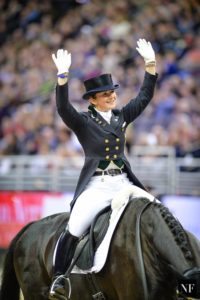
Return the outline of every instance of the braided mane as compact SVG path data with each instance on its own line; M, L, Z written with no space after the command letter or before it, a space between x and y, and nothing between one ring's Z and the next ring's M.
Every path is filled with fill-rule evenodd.
M194 258L190 249L190 245L189 245L187 236L182 226L178 220L174 217L167 207L166 208L163 204L154 202L155 207L157 207L158 208L160 212L162 217L169 228L169 229L175 238L175 240L178 245L181 249L186 259L191 260Z

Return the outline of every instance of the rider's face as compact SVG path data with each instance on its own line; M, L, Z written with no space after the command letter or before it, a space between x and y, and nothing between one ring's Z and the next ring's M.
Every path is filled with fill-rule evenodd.
M114 109L116 106L116 98L117 100L116 92L113 90L110 90L101 92L95 94L95 96L89 98L90 103L91 103L98 109L96 110L103 111L108 111Z

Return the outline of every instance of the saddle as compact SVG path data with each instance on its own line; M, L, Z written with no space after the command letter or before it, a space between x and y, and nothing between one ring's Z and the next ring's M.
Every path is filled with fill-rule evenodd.
M102 241L107 231L109 225L109 221L111 213L112 213L111 206L109 205L98 213L92 223L89 229L83 237L79 242L76 248L74 259L75 265L82 270L86 270L90 269L93 265L95 252Z

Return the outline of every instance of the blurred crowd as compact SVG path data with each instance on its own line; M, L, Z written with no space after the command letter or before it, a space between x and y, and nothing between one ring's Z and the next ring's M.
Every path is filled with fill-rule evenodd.
M82 150L75 136L63 123L56 110L55 100L56 70L50 55L62 47L72 53L72 65L70 71L69 88L70 100L77 110L87 110L88 102L82 99L84 90L82 81L92 76L107 72L112 73L114 82L121 84L118 93L118 107L120 108L137 95L144 76L144 62L135 49L138 38L144 38L150 41L157 54L157 70L159 77L153 100L143 113L129 129L127 135L127 143L128 149L135 145L148 145L171 146L175 148L177 157L191 156L200 158L200 49L199 18L200 8L198 1L192 0L173 1L167 0L154 0L150 1L142 0L111 0L107 1L91 0L44 0L40 1L32 0L0 0L0 7L0 110L0 155L12 155L55 154L67 157L82 156Z

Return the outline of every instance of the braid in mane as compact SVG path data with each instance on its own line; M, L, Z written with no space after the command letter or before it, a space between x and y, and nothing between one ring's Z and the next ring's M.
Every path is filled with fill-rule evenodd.
M160 203L158 203L154 202L155 208L156 206L159 210L165 222L169 228L169 229L175 238L176 243L178 244L182 251L186 259L191 260L193 259L193 256L189 245L187 236L182 226L178 220L174 217L167 207L166 207Z

